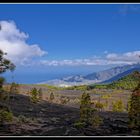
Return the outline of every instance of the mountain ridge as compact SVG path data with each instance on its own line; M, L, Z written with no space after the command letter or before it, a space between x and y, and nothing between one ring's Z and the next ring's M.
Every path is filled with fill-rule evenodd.
M47 84L56 86L61 87L66 87L80 85L85 85L97 83L106 83L114 81L132 72L136 70L140 71L140 63L135 63L137 64L128 65L118 66L105 70L97 72L95 72L85 75L86 76L78 75L70 76L57 79L46 81L39 83L37 84Z

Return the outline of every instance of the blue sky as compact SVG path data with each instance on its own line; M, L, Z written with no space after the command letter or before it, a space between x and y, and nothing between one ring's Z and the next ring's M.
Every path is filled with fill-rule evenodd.
M46 79L50 79L73 74L84 74L109 68L115 65L130 64L140 61L136 58L140 53L139 45L140 45L140 5L130 4L0 4L0 21L3 30L0 35L2 38L0 41L0 48L8 52L7 57L15 63L17 67L16 71L14 72L17 82L30 83L39 82ZM11 74L6 73L8 80L10 75Z

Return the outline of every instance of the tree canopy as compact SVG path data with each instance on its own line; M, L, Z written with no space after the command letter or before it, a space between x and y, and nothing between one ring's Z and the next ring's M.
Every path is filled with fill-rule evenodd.
M0 51L0 73L6 72L6 70L14 71L13 70L15 69L15 65L9 60L3 57L5 56L3 55L7 55L7 53L4 53L1 49Z

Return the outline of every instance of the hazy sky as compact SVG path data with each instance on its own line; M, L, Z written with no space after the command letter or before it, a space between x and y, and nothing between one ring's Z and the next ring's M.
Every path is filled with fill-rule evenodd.
M17 81L29 82L32 83L43 80L57 77L61 75L82 74L86 74L111 67L115 65L130 64L137 62L139 62L140 48L140 5L136 4L0 4L0 24L1 28L0 33L0 49L8 53L7 57L15 63L17 67L15 74L17 77Z

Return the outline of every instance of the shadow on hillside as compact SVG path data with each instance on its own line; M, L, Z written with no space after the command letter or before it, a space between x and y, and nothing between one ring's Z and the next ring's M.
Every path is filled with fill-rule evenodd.
M46 101L42 101L38 103L35 104L31 102L30 101L29 97L24 95L18 94L14 94L10 97L10 101L3 101L3 103L8 104L9 107L13 113L15 117L22 115L28 118L34 118L39 120L36 125L37 125L34 129L33 126L30 128L31 130L27 130L30 129L28 127L22 128L22 131L18 134L13 132L12 134L15 135L40 135L55 136L70 135L74 136L78 135L85 136L83 135L92 136L99 135L103 136L110 135L130 135L130 131L128 128L128 115L127 113L107 112L98 112L99 114L103 119L103 124L98 128L94 129L91 127L82 129L80 131L73 127L74 122L79 119L79 109L62 105L54 104L55 103L50 103ZM17 132L16 129L15 127L15 132Z

